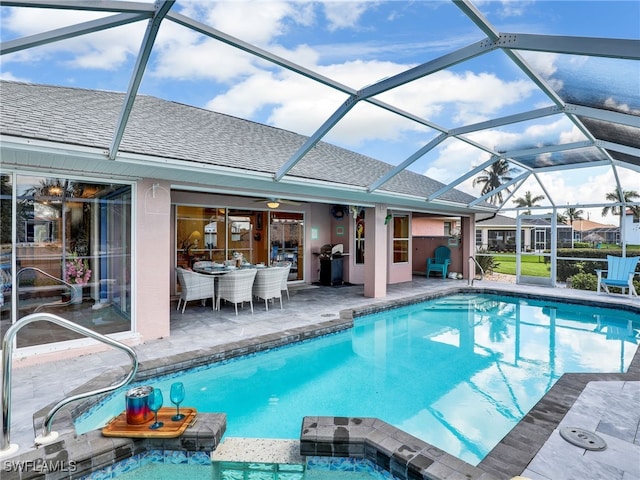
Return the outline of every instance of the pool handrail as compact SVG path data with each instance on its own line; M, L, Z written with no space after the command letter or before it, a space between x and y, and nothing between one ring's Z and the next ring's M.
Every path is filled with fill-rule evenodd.
M47 307L60 307L69 305L75 301L74 295L76 291L74 287L77 286L53 275L37 267L22 267L16 274L16 282L19 291L19 279L22 274L27 271L34 271L39 273L62 284L70 289L71 293L70 299L66 301L45 303L39 305L34 309L33 313L37 312L41 309ZM17 319L17 310L14 314ZM14 302L17 307L17 302Z
M483 280L485 274L484 270L477 260L476 260L474 256L469 256L468 260L473 262L480 270L481 271L481 275L480 280ZM473 283L475 279L475 270L474 266L470 266L469 273L468 285L473 287Z
M13 340L19 330L31 323L39 321L48 321L126 352L130 357L132 364L131 370L123 380L114 385L93 390L64 398L53 406L44 418L42 434L36 438L36 444L44 444L49 443L57 438L57 434L51 431L51 426L55 415L64 406L72 402L95 395L111 392L129 383L137 372L139 362L136 352L129 346L54 314L42 312L28 315L22 318L8 329L2 341L2 363L3 367L2 386L2 415L3 425L2 436L0 440L0 458L7 456L18 449L17 445L10 445L11 389L11 384Z

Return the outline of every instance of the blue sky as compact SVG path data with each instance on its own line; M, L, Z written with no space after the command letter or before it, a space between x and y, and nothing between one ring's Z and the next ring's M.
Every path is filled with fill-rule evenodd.
M450 1L418 1L366 2L178 1L172 9L353 88L358 89L483 39L485 35ZM308 135L313 133L346 98L344 94L201 36L174 23L164 21L139 92L233 115ZM447 128L552 105L550 100L499 50L379 95L381 99ZM125 91L147 22L136 23L3 56L1 62L1 78L40 83L120 91ZM640 39L640 1L547 1L523 0L519 1L477 1L473 3L499 32ZM325 140L393 164L401 162L440 133L362 102L333 129ZM601 202L614 185L611 169L596 168L568 174L544 174L547 191L558 205ZM62 10L0 7L3 41L93 19L106 14ZM580 138L570 123L556 116L521 125L479 132L473 137L494 147L510 148L518 142L538 144L549 138L571 140ZM448 140L409 167L446 183L489 158L461 142ZM552 75L560 66L559 57L529 54L526 58L544 74ZM625 170L621 176L625 188L640 190L640 173ZM536 181L520 189L544 194ZM637 82L629 87L638 103ZM459 187L477 195L468 183Z

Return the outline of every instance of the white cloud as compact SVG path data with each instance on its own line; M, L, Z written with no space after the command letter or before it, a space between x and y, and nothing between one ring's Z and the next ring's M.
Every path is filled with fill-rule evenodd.
M229 46L211 39L197 39L174 36L169 38L158 39L157 51L159 55L150 72L154 77L195 81L204 79L215 80L222 83L229 82L239 77L258 73L261 71L256 67L254 57L248 54L241 53Z
M396 105L411 112L432 120L443 111L448 115L443 121L444 128L486 120L503 108L521 102L530 96L535 88L530 82L518 80L506 81L494 74L486 73L463 72L461 73L445 70L430 75L380 95L379 98L391 104ZM405 70L410 66L402 66Z
M64 52L65 57L57 57L56 61L71 68L109 70L115 70L138 53L146 22L139 22L126 25L20 51L3 58L3 62L30 62L41 61ZM3 28L22 37L73 25L110 15L91 12L75 11L71 16L68 11L60 11L49 9L13 8L3 19Z
M0 71L0 78L1 80L10 81L27 82L30 80L23 78L19 77L10 72L6 71Z
M294 3L271 1L253 1L243 2L213 2L212 7L208 13L207 23L224 32L242 39L250 43L261 45L268 45L276 38L286 33L286 20L307 24L311 20L307 9L303 9L300 13L296 9Z
M350 28L356 26L363 13L367 10L368 6L372 6L372 2L359 2L347 0L345 1L332 1L323 2L324 12L329 23L328 27L331 32L339 29Z

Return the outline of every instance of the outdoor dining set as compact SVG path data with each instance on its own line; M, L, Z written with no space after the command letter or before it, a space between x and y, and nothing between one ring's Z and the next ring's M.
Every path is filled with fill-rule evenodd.
M283 308L282 299L283 291L289 296L287 282L291 266L291 262L282 262L271 266L243 264L238 266L229 262L224 264L208 261L195 262L192 270L176 266L176 271L181 289L177 309L184 313L187 302L195 300L204 301L211 298L214 310L220 310L222 300L234 304L236 316L238 315L238 303L243 307L244 302L249 302L253 314L253 297L264 300L267 312L270 301L279 300L281 309Z

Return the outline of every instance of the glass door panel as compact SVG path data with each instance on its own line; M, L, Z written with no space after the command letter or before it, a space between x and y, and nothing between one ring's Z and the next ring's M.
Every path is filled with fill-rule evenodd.
M272 211L270 225L271 263L275 263L285 261L291 262L291 267L289 280L303 280L304 267L304 216L302 213L280 212Z

